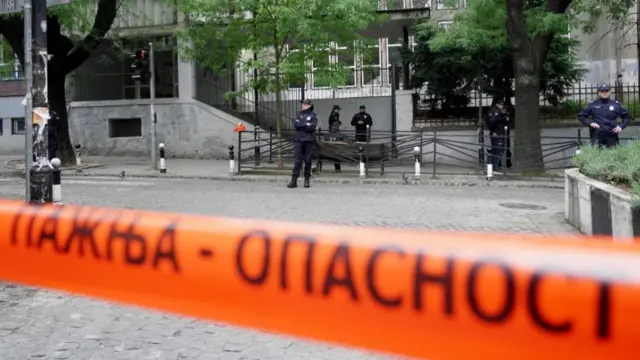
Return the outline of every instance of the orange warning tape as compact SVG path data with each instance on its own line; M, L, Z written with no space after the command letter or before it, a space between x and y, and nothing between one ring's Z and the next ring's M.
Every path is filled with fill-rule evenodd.
M579 242L522 235L493 235L312 225L80 207L31 207L18 202L0 201L0 279L69 291L212 320L434 360L460 359L523 360L533 359L556 360L629 359L635 356L640 332L640 247L632 244L606 244L596 241Z

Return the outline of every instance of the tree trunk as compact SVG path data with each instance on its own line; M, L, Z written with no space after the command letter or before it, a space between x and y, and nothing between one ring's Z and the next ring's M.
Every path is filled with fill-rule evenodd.
M58 61L53 57L49 63L49 77L48 82L49 92L49 102L50 110L55 112L58 116L58 155L63 164L68 165L72 165L76 163L75 151L70 138L69 128L68 113L66 101L65 80L66 76L61 71Z
M529 52L522 51L515 54L514 58L515 76L515 105L517 117L516 118L516 128L514 141L515 149L513 149L514 157L514 166L521 171L544 171L544 162L542 157L539 98L540 90L539 68L535 65L535 61Z

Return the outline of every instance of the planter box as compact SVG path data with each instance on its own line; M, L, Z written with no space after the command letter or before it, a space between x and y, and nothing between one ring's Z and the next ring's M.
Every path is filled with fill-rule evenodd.
M634 237L640 237L640 211L631 209L631 194L613 186L590 178L580 173L577 168L565 170L565 218L567 222L586 235L603 236L612 236L615 242L633 242Z

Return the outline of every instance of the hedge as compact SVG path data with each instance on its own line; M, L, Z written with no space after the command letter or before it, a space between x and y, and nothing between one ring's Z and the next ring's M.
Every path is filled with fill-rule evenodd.
M623 145L608 149L595 146L586 146L582 147L580 153L574 157L574 165L578 167L580 172L587 176L597 180L615 185L631 190L632 196L632 206L637 209L640 209L640 141L635 140Z

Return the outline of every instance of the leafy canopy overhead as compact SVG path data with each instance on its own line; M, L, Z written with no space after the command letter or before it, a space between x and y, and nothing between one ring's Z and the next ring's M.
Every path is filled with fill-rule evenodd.
M182 55L217 71L222 71L230 66L242 65L248 70L257 70L262 79L258 81L264 91L274 91L288 82L299 81L312 63L317 75L338 76L346 65L329 61L330 54L339 58L335 43L344 48L339 53L358 53L366 49L367 43L357 33L376 21L378 4L377 0L211 0L187 0L178 3L181 10L195 23L178 32L178 36L191 40L191 45L181 48ZM277 71L278 79L273 76ZM248 86L257 86L255 82ZM253 53L258 56L254 60Z
M506 0L476 0L468 2L468 7L455 15L454 21L445 31L429 21L417 26L417 46L412 57L412 62L416 69L416 81L414 85L420 86L428 81L430 94L444 97L461 94L481 86L484 92L496 97L511 97L513 93L513 81L515 77L513 65L513 56L507 37L506 23L507 19ZM542 93L555 105L565 94L563 89L581 80L586 71L581 65L576 52L579 42L567 37L570 24L581 24L587 26L589 21L574 21L574 14L555 14L545 11L546 2L541 0L527 0L525 4L525 12L530 41L537 35L550 33L555 35L551 43L540 73Z

